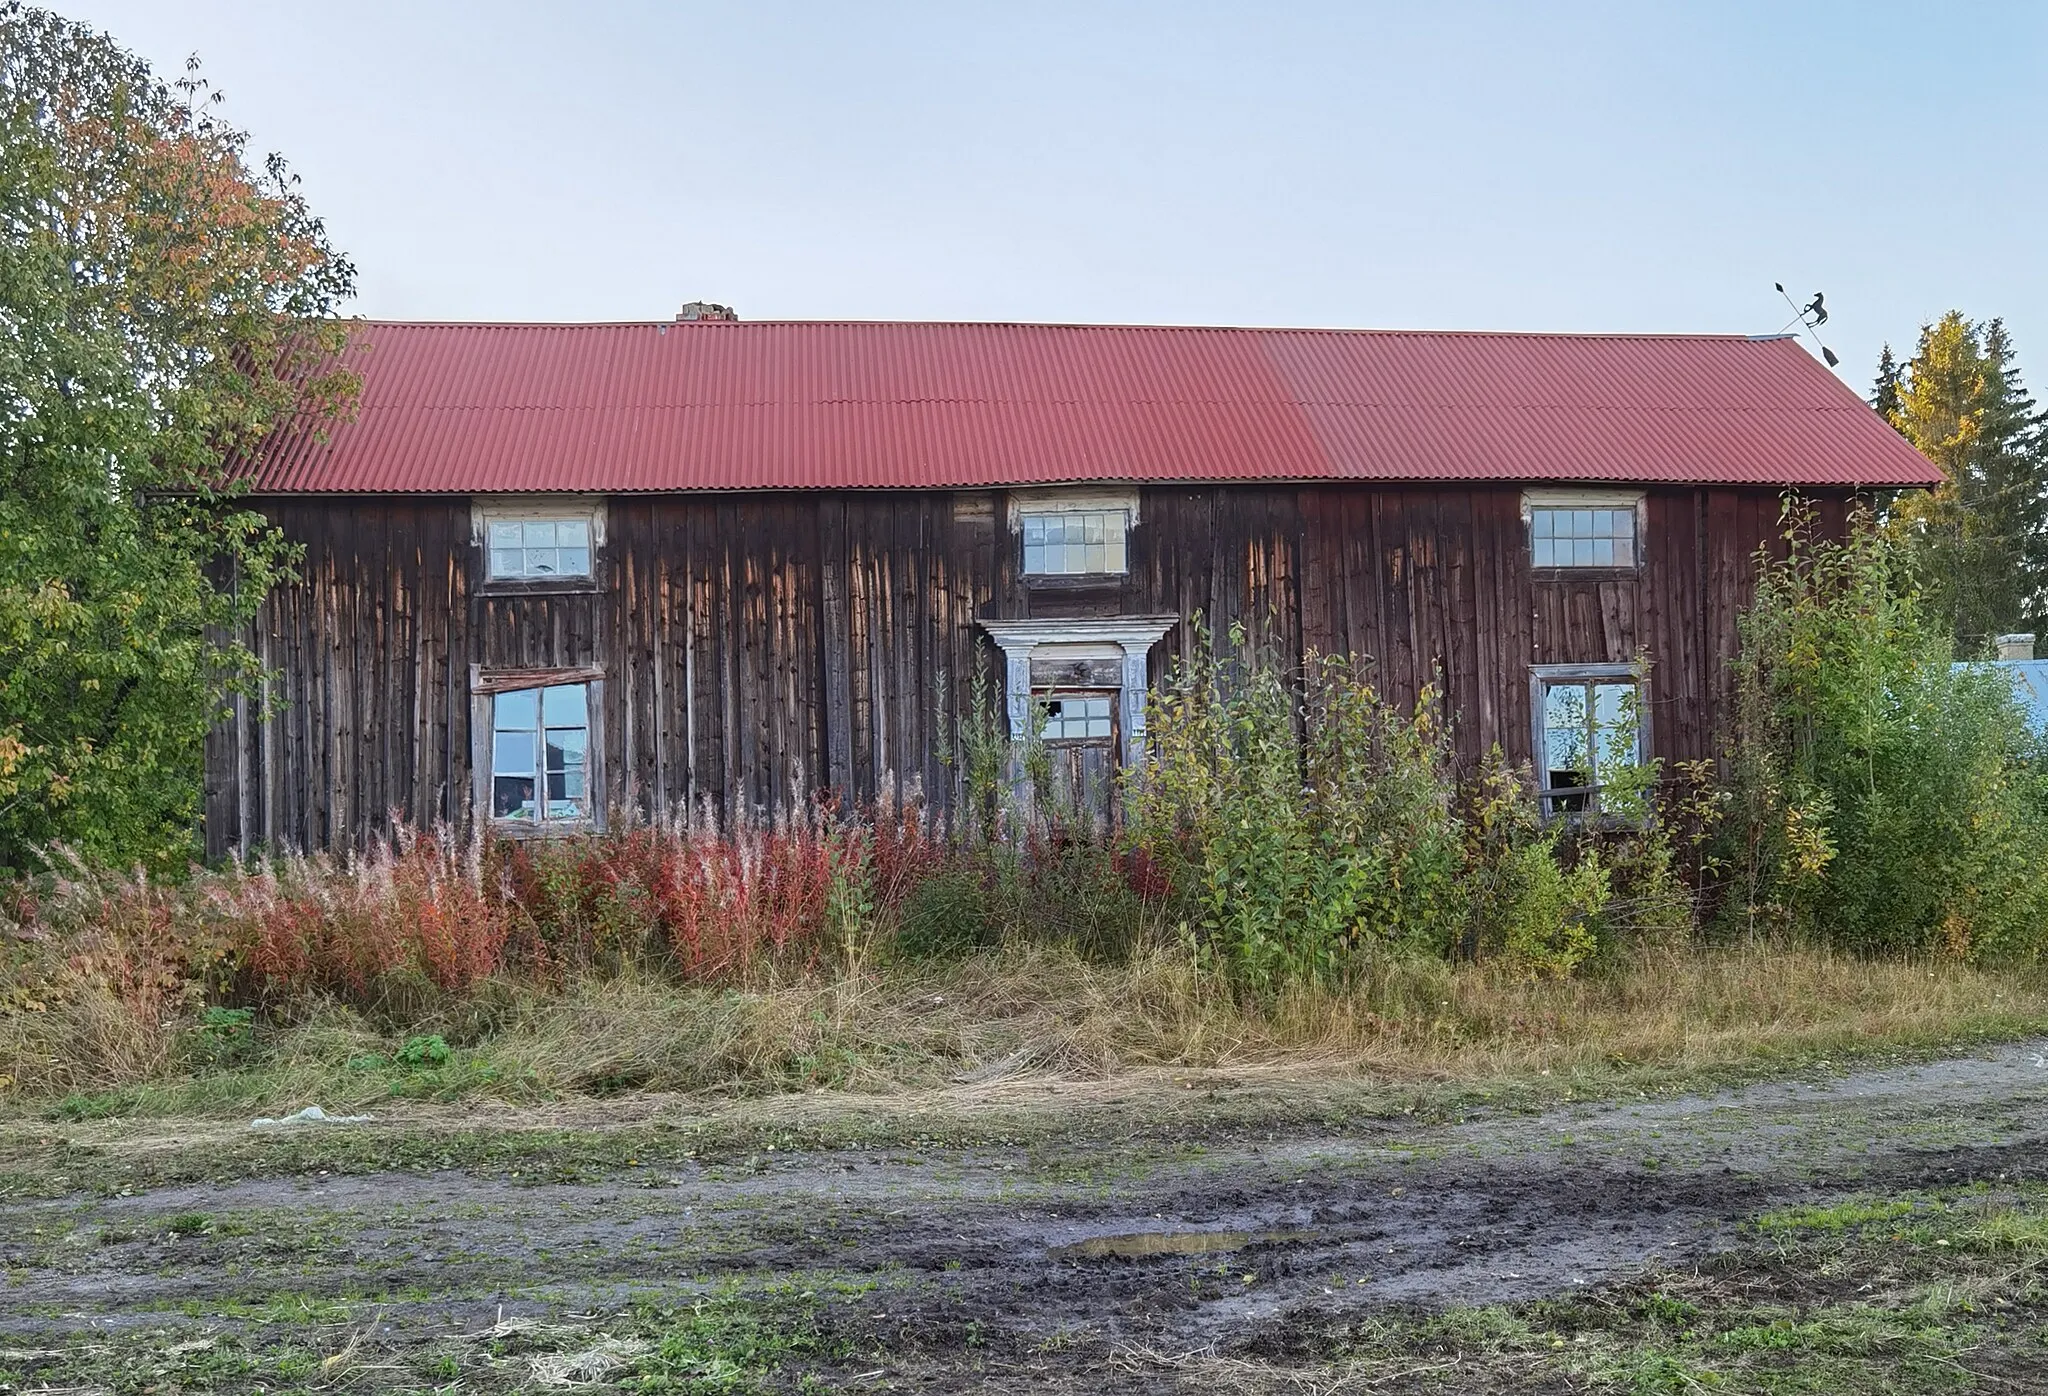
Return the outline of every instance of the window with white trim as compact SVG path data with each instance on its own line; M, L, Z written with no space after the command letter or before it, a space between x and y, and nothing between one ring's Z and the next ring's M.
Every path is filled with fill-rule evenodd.
M498 692L491 697L490 807L492 819L528 823L540 828L552 823L584 823L591 818L589 767L590 739L590 685L578 683Z
M589 515L578 514L550 517L487 517L487 576L492 580L551 578L588 578L592 576L592 529Z
M1641 496L1629 494L1577 494L1559 493L1531 493L1524 501L1532 567L1539 569L1635 569L1642 557L1639 533Z
M1023 547L1023 570L1026 576L1122 575L1127 572L1127 544L1131 513L1122 507L1021 512L1018 518Z
M1635 777L1649 761L1642 679L1633 666L1537 666L1531 692L1537 706L1535 765L1543 814L1634 816L1640 812L1641 784Z

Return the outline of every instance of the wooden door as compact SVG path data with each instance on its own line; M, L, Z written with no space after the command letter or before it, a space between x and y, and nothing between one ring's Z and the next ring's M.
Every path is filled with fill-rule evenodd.
M1113 690L1063 690L1034 695L1043 716L1041 733L1050 765L1052 816L1057 823L1098 836L1106 834L1114 822L1120 737L1118 693Z

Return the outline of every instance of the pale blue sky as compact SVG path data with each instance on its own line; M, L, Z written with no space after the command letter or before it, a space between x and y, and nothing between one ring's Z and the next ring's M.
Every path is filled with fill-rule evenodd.
M726 300L746 318L935 318L1627 331L1775 332L1790 317L1771 285L1826 292L1835 317L1824 334L1861 390L1882 339L1908 345L1919 322L1949 307L2008 318L2034 380L2048 376L2048 4L1844 3L1141 3L680 3L394 0L53 0L172 72L195 51L258 148L283 151L361 272L360 313L388 317L558 320L664 318L686 299Z

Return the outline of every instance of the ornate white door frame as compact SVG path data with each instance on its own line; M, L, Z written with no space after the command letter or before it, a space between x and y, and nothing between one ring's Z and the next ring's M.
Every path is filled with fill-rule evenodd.
M1032 712L1031 656L1037 647L1054 645L1115 645L1122 655L1120 692L1122 743L1121 764L1135 768L1144 759L1149 650L1179 620L1179 616L1152 616L1010 620L985 620L980 623L1004 652L1006 707L1011 738L1018 742L1028 738Z

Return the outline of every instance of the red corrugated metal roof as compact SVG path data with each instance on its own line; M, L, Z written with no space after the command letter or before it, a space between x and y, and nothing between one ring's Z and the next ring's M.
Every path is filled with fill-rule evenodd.
M1873 487L1936 484L1939 473L1792 339L1719 336L1615 336L1001 324L712 321L577 325L363 322L348 354L364 385L355 421L277 440L256 468L260 489L276 492L474 492L957 487L1096 481L1302 480L1644 482Z

